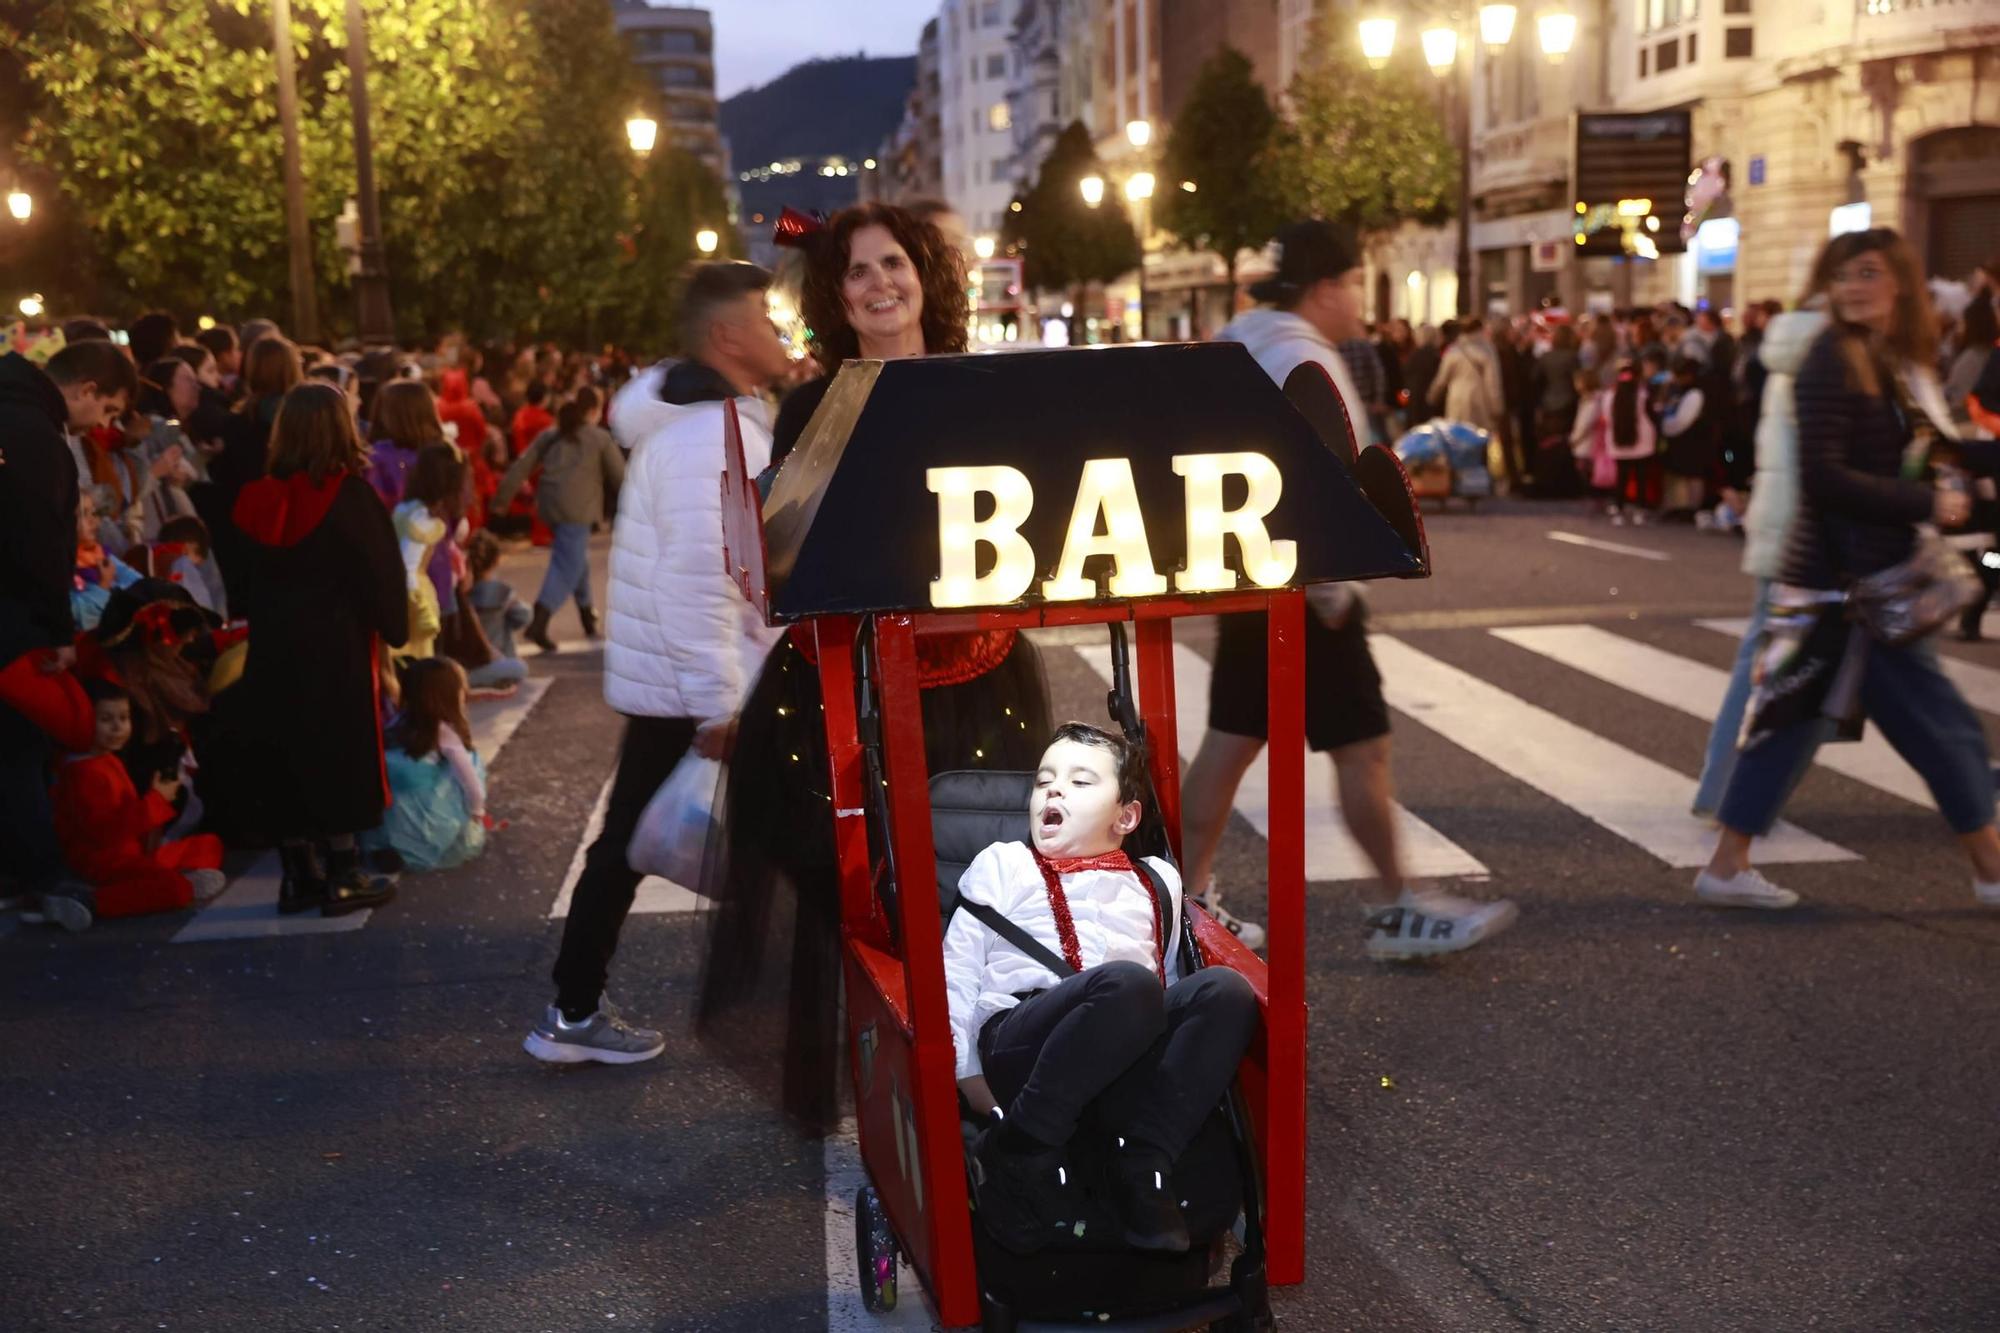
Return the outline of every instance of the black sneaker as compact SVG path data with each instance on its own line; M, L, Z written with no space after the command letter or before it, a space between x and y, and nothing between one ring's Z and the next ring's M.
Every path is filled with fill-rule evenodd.
M327 854L321 916L332 917L385 904L395 896L395 884L386 878L371 876L363 870L358 849L350 847L346 849L330 849Z
M1124 1242L1137 1249L1180 1253L1190 1249L1191 1239L1182 1210L1175 1196L1171 1162L1163 1152L1133 1145L1116 1152L1108 1175L1115 1209L1124 1227Z
M1001 1121L996 1117L975 1141L972 1164L974 1205L979 1222L1000 1245L1018 1254L1030 1254L1042 1248L1060 1231L1071 1228L1076 1210L1063 1146L1028 1152L1009 1151L1001 1146Z

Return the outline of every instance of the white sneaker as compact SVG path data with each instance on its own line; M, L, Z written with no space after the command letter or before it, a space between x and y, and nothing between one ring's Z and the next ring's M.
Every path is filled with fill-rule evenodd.
M1624 526L1627 521L1625 514L1621 511L1613 510L1609 516L1612 526Z
M1254 951L1264 948L1267 937L1265 929L1257 923L1240 918L1229 912L1223 906L1219 894L1212 885L1206 893L1193 899L1209 916L1235 936L1246 947Z
M1975 896L1982 905L2000 907L2000 882L1993 882L1975 881Z
M1797 894L1772 883L1754 868L1747 868L1732 878L1717 877L1704 870L1698 875L1695 885L1696 896L1703 902L1714 906L1782 910L1795 906L1800 901Z
M1406 889L1393 904L1365 909L1366 951L1370 958L1382 961L1423 957L1465 950L1507 929L1518 917L1518 908L1509 900L1478 903L1435 890Z

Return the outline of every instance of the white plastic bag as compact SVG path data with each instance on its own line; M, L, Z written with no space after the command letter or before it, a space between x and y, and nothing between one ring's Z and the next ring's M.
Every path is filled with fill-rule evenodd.
M628 846L628 864L635 873L662 877L690 890L699 891L704 857L709 839L721 769L720 762L688 751L646 806Z

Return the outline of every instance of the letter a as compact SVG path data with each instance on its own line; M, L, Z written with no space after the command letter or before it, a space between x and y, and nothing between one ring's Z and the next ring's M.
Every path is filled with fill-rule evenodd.
M1043 582L1043 596L1052 601L1086 600L1097 591L1083 576L1084 563L1091 555L1111 555L1116 571L1109 581L1110 594L1122 598L1154 596L1167 592L1167 580L1156 572L1147 539L1130 461L1122 458L1088 460L1084 466L1056 576ZM1105 518L1105 531L1098 532L1100 512Z

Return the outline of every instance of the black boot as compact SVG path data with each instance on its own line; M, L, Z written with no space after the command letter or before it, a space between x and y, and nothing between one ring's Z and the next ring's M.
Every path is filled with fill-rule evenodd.
M522 635L544 653L554 653L557 645L548 632L551 612L538 602L533 608L531 622Z
M1116 1212L1124 1226L1126 1243L1138 1249L1184 1253L1190 1248L1191 1240L1183 1212L1175 1196L1171 1160L1161 1151L1144 1147L1135 1142L1116 1153L1108 1174Z
M1029 1254L1042 1248L1077 1215L1077 1201L1070 1187L1064 1146L1011 1143L997 1114L976 1140L973 1151L973 1199L977 1220L1000 1245L1018 1254Z
M326 886L312 847L307 844L286 844L279 847L282 872L277 909L282 916L322 907L326 897Z
M599 622L594 609L579 605L577 609L579 618L584 632L587 638L594 640L599 637Z
M321 915L329 917L343 915L356 910L384 905L394 897L396 887L388 879L369 876L363 869L358 849L351 846L345 849L328 849L326 856L327 871Z

